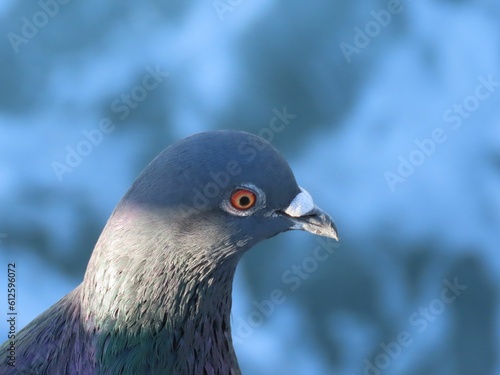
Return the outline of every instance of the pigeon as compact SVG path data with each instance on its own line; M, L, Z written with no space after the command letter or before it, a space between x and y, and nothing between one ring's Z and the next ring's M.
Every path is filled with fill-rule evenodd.
M238 262L244 253L258 242L289 230L302 230L338 240L337 230L332 218L315 205L309 193L298 185L286 160L273 146L261 137L244 132L231 130L220 130L194 134L167 147L145 168L115 208L96 244L81 284L17 333L15 339L6 341L0 348L0 374L18 374L64 375L69 374L154 374L235 375L241 373L232 343L230 319L233 279Z

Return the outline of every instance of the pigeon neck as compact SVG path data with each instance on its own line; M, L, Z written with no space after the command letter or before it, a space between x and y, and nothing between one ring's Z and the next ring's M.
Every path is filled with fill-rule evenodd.
M217 249L194 247L179 244L177 249L172 249L172 239L167 235L160 238L137 232L137 221L133 228L110 222L112 229L104 231L94 251L84 281L82 295L83 318L87 325L87 330L93 330L97 344L96 354L107 358L118 357L126 353L129 358L136 358L138 373L143 371L144 362L151 366L151 371L169 369L164 373L211 373L211 368L217 373L240 374L231 341L230 318L232 285L237 259L211 259L206 255L226 253L219 243ZM120 368L112 367L103 369L112 372L120 371ZM122 236L110 237L110 233L116 234L121 232ZM162 353L152 359L151 353ZM162 233L158 229L150 228L153 232ZM114 367L119 361L109 361Z

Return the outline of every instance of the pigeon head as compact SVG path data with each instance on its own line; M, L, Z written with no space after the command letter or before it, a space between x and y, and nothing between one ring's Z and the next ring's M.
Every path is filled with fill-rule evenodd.
M97 243L89 263L81 289L81 312L85 332L89 332L93 356L102 359L99 365L102 373L140 373L146 368L154 373L159 369L172 373L238 374L239 370L231 341L230 318L232 284L237 262L245 251L260 241L288 230L299 229L337 239L336 229L332 219L317 207L308 193L298 185L288 164L276 149L260 137L239 131L215 131L196 134L174 144L163 151L145 168L115 209Z
M281 154L268 142L257 136L244 132L223 130L196 134L178 142L166 149L152 161L138 178L121 202L120 209L133 215L138 212L147 213L150 220L164 223L166 228L161 233L172 241L179 241L183 243L203 243L214 249L226 249L220 255L226 258L228 254L238 254L262 240L292 229L302 229L321 235L337 238L336 228L331 218L315 206L310 195L298 185L288 164ZM188 252L195 249L181 249Z

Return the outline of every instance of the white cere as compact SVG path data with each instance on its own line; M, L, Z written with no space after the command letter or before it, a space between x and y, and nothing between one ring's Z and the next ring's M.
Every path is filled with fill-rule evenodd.
M306 190L300 187L301 191L292 201L288 207L283 211L288 215L292 217L299 217L305 215L314 209L315 205L311 196Z

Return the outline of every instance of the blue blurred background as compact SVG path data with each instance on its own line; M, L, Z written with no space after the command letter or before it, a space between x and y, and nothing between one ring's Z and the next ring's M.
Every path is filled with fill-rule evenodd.
M500 4L497 0L465 1L260 1L225 0L185 2L44 0L37 2L0 1L0 265L17 264L19 329L80 283L93 247L111 211L142 168L167 145L194 132L224 128L239 129L262 135L277 147L290 162L298 180L336 220L342 240L338 248L327 247L308 233L288 233L271 239L246 254L238 270L234 286L233 335L242 370L247 374L370 374L449 374L466 375L499 374L500 182ZM6 282L0 281L0 312L6 311ZM6 340L7 323L1 318L0 341Z

